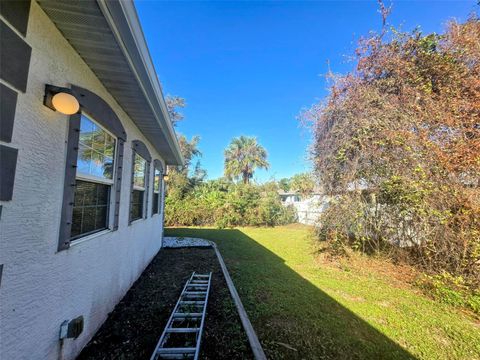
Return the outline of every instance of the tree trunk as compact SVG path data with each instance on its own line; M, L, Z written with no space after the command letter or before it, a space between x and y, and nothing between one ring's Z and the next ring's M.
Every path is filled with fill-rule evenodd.
M245 168L242 175L243 175L243 182L244 184L248 184L249 182L249 171L248 167L246 168Z

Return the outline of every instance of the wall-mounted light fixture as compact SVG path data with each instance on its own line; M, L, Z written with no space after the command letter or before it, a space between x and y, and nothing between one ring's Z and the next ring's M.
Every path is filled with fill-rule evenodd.
M168 173L166 171L163 175L163 179L164 181L168 181L169 177Z
M59 87L47 84L45 88L44 105L55 111L57 111L66 115L70 115L78 113L80 109L80 105L78 100L72 93L71 89Z

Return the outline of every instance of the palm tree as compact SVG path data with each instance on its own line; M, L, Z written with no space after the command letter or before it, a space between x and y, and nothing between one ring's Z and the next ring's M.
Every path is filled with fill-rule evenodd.
M226 177L233 179L237 179L242 177L243 183L248 184L256 168L261 168L268 169L269 165L266 159L267 157L267 152L257 141L255 137L239 136L241 137L234 138L226 149L224 154L225 158L224 172Z

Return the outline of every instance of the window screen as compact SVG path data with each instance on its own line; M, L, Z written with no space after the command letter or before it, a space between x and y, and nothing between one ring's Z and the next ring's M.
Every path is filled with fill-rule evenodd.
M105 184L76 180L73 213L71 235L72 238L77 238L81 236L105 229L108 227L108 215L110 191L110 186Z

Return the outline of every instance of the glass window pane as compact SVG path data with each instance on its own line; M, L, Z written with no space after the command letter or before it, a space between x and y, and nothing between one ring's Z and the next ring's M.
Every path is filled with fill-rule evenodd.
M96 206L95 223L95 229L102 229L106 228L107 210L107 206L98 206L97 208Z
M83 208L81 207L74 207L73 212L72 222L71 233L71 237L74 237L79 235L83 232L81 230L82 222Z
M103 167L103 176L108 179L112 179L113 177L113 159L108 157L106 157L104 158Z
M136 220L142 218L143 214L143 203L144 191L138 190L133 190L132 196L131 211L130 217L131 221Z
M115 138L110 135L111 134L105 133L105 150L104 152L105 156L110 157L108 158L113 158L114 153L115 149Z
M78 181L76 182L75 193L75 199L74 204L77 206L85 206L94 205L95 203L95 196L94 192L95 190L94 185L96 184L92 183L83 181ZM79 199L83 199L82 203L79 200L77 204L77 198Z
M90 173L91 153L90 149L84 145L80 144L79 147L78 155L77 160L77 172L79 172L84 174L88 174Z
M109 180L113 179L113 175L115 152L115 138L109 134L99 126L82 114L80 129L80 140L79 151L77 161L77 173L96 177Z
M96 186L96 205L99 206L104 206L108 204L109 198L109 193L108 188L109 190L110 186L100 185L99 183L99 186Z
M92 175L98 177L103 177L104 159L104 155L101 154L93 150L92 155L92 161L90 165L91 166L90 175Z
M145 187L145 180L146 164L146 160L137 154L135 154L134 167L134 185L140 187Z
M160 171L159 169L155 169L154 178L154 192L159 192L160 190L160 175L161 177Z
M84 144L86 146L90 147L92 146L92 142L95 125L94 124L91 120L82 115L81 117L80 128L80 144Z
M155 214L159 213L159 193L154 193L153 196L152 206L152 210L153 214Z
M104 130L97 126L93 134L93 137L92 148L102 154L105 152L105 134L106 134Z
M84 211L82 222L82 233L87 233L91 232L95 230L95 212L96 210L94 206L92 207L86 207L83 209Z
M109 198L111 187L110 185L78 180L77 179L75 189L75 195L72 222L71 237L76 238L82 235L105 229L108 227L108 220Z

